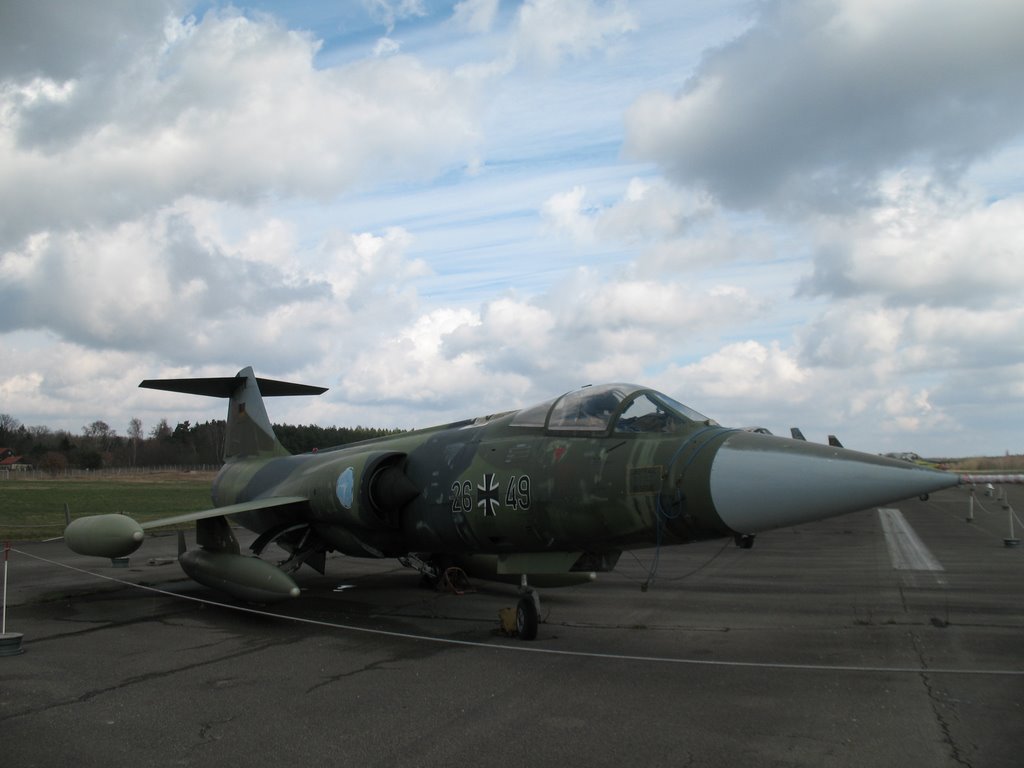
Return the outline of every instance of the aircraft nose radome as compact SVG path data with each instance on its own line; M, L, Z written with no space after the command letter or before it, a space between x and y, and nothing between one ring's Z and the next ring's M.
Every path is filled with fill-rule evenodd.
M957 485L959 478L953 474L919 467L900 461L830 446L737 431L716 452L711 468L709 484L712 501L721 520L735 532L754 533L817 520L917 496Z

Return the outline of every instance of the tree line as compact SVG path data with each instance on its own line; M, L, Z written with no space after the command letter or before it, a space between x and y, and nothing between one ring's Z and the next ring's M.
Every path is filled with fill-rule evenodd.
M165 418L146 432L139 418L132 418L124 435L120 435L104 421L95 421L83 427L80 434L38 426L26 426L10 414L0 414L0 449L8 449L38 470L60 472L69 469L94 469L175 465L218 464L222 462L226 424L223 419L193 424L188 420L178 423L172 428ZM388 430L358 426L353 428L331 426L278 424L273 426L280 442L292 453L301 453L398 433L403 430Z

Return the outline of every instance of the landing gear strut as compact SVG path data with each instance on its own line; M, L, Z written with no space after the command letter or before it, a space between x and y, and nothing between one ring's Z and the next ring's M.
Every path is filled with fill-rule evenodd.
M537 635L540 611L540 604L539 593L527 584L527 577L524 573L521 577L520 595L522 595L517 605L516 612L516 634L522 640L527 641L534 640Z
M441 575L439 569L432 564L422 559L417 555L412 552L402 557L397 558L400 564L406 567L412 568L421 573L421 585L426 588L435 589L439 583Z

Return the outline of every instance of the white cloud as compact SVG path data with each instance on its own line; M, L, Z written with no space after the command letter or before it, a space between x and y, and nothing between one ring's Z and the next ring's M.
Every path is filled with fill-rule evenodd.
M491 30L498 10L499 0L463 0L455 4L453 11L453 19L456 24L473 33L484 33Z
M597 5L587 0L528 0L518 9L513 47L518 60L546 69L554 68L565 59L581 59L614 43L616 39L635 30L636 24L631 14L619 3Z
M873 367L881 361L888 362L899 349L904 337L908 312L904 310L888 309L875 306L853 306L846 305L824 312L801 331L802 341L801 357L807 364L828 368Z
M370 13L377 21L386 25L389 33L393 30L397 22L406 19L426 16L427 12L423 0L363 0Z
M355 402L366 401L377 403L400 402L404 404L442 410L450 409L460 400L477 391L480 383L477 354L468 351L448 356L443 349L443 336L460 328L480 324L477 316L469 310L439 309L416 318L409 326L359 355L346 368L341 384L346 396Z
M392 38L386 37L380 37L374 47L373 52L374 57L380 57L394 55L400 51L400 44Z
M1021 195L985 203L975 195L953 195L937 185L908 180L900 174L882 187L880 205L850 216L825 218L819 231L819 249L815 259L814 274L804 284L805 291L842 297L867 294L879 296L889 303L985 307L1018 305L1024 280L1024 232L1019 225L1024 213L1024 199Z
M811 1L763 4L754 25L736 40L708 52L679 95L656 91L640 97L627 114L627 147L633 156L657 163L676 183L705 187L729 206L843 208L870 195L877 177L893 168L922 164L954 179L971 163L1020 135L1024 127L1024 103L1017 92L1024 73L1024 51L1018 31L1024 27L1024 5L1012 0L986 0L968 5L956 0L910 0L866 6L858 0Z
M553 195L545 201L542 207L542 213L554 231L566 234L573 240L586 245L595 239L595 227L593 219L582 207L586 189L582 186L576 186L570 191Z
M650 181L635 177L630 179L621 199L606 205L586 204L587 188L579 185L569 191L552 195L542 206L542 213L555 231L566 235L580 244L588 244L598 239L607 241L628 243L653 241L660 242L681 235L691 226L712 216L714 212L713 204L704 194L683 191L660 180Z
M801 402L807 398L807 375L790 353L784 350L776 343L767 346L755 341L745 341L729 345L693 364L666 373L664 377L679 381L685 390L698 393L710 399L749 399L760 403Z
M248 203L274 196L328 197L371 180L420 179L470 160L478 139L472 84L401 55L370 59L323 71L313 66L318 44L310 35L289 31L266 18L254 20L231 11L209 12L201 21L171 24L173 42L144 58L120 62L116 70L95 74L85 70L68 98L39 105L7 89L1 92L0 161L6 170L0 181L0 203L7 213L0 228L0 242L9 243L43 228L80 226L87 222L115 223L188 194Z
M675 355L681 342L743 321L761 309L758 302L739 289L722 286L702 293L680 285L628 280L605 282L592 272L580 271L542 296L526 299L509 295L486 302L479 311L443 309L421 314L381 346L374 346L351 365L344 389L356 399L375 398L385 401L426 402L445 408L473 393L496 409L527 404L584 383L608 379L644 380L650 368Z
M104 71L114 60L134 57L160 41L162 21L169 15L177 15L184 11L185 4L179 0L155 0L143 3L132 0L110 0L88 3L66 0L46 3L23 2L5 3L0 31L0 78L22 79L37 76L62 81L75 77L84 67Z

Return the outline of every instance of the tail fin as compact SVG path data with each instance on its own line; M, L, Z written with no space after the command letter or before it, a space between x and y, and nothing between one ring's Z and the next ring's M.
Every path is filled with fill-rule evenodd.
M274 432L263 403L263 396L319 395L328 390L324 388L255 377L252 367L246 367L233 377L170 379L154 379L141 381L139 387L198 395L229 398L225 446L225 460L248 456L288 456L288 451L280 444Z

